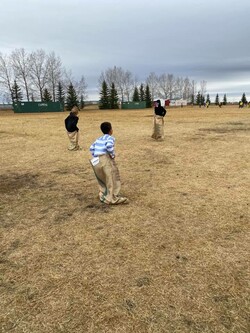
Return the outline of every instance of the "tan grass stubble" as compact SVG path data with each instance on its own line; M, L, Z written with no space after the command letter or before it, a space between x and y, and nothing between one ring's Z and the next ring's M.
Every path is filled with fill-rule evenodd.
M10 112L0 114L1 176L1 216L0 271L1 309L0 326L3 332L143 332L230 332L244 333L249 332L249 168L250 109L226 108L202 109L172 109L168 112L165 125L166 138L164 142L155 142L150 138L152 122L152 110L110 111L86 110L80 113L81 142L84 151L67 152L68 141L62 125L66 114L14 114ZM90 166L88 147L96 137L100 135L99 124L105 120L112 122L117 143L117 158L123 183L121 192L130 198L130 205L113 207L102 205L98 200L97 184Z

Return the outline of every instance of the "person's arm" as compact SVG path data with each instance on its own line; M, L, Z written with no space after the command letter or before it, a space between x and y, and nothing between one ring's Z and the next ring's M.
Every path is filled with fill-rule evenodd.
M114 140L115 139L111 138L107 141L106 146L106 148L108 153L112 159L115 158L114 144Z
M74 118L76 118L75 121L75 129L78 133L79 129L77 126L78 120L80 118L76 117Z
M95 143L93 143L90 147L89 149L93 157L94 157L95 145Z

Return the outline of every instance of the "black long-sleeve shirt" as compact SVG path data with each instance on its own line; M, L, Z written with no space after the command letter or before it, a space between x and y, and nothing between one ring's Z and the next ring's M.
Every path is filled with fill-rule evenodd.
M68 132L80 131L79 130L79 128L77 126L78 120L79 118L75 115L72 113L70 113L68 117L65 120L65 127Z
M153 111L155 111L155 115L162 116L163 118L166 114L166 111L164 107L160 106L154 108L156 109Z

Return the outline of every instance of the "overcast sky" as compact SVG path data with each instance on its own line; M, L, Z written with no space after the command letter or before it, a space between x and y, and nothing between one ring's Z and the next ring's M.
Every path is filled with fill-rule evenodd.
M73 75L77 78L84 76L88 85L88 94L90 99L94 97L93 91L98 97L97 82L102 71L115 66L131 71L142 83L150 73L154 72L158 75L165 73L194 79L198 84L202 80L207 81L207 92L211 94L218 93L234 93L241 96L244 91L250 98L250 0L105 0L0 0L0 53L9 54L16 48L23 48L30 52L41 48L48 52L54 51L56 55L60 57L64 66L72 71Z

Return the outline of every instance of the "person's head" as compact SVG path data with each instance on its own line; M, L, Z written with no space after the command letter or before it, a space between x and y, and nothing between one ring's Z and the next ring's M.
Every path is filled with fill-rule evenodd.
M100 128L104 135L105 134L112 134L113 130L112 131L112 126L110 122L103 122L100 126Z
M161 106L161 102L162 101L158 100L156 101L158 105L156 106L160 107Z
M75 115L78 115L79 111L79 110L77 106L75 106L71 109L71 113Z

